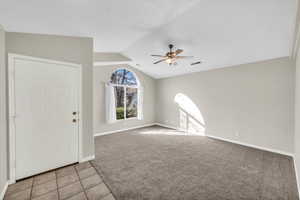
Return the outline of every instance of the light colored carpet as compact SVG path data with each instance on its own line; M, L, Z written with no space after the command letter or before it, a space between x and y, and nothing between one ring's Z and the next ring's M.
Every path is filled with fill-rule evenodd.
M258 199L267 200L283 199L284 200L294 200L298 199L295 175L292 157L285 156L212 139L200 136L188 136L178 135L180 132L156 126L126 132L96 137L96 159L92 162L114 195L119 200L157 200L161 199L168 200L177 200L181 199L190 200L221 200L225 199L232 200L254 200Z

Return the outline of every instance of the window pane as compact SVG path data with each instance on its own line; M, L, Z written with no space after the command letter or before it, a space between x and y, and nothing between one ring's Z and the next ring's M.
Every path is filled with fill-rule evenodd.
M115 88L115 92L116 106L116 118L117 120L124 119L124 88L122 87L115 86L117 87L113 87Z
M137 116L137 88L126 88L126 118L138 117Z
M133 73L125 69L119 69L114 72L111 77L111 83L122 85L137 85L137 82L135 77Z

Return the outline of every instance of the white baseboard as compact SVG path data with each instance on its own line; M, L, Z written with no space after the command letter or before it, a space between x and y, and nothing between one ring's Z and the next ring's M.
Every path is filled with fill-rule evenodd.
M167 128L174 129L180 131L184 131L185 133L185 130L178 127L167 125L159 123L155 123L155 125Z
M155 125L167 128L179 130L179 128L172 126L164 124L159 123L155 123Z
M268 148L264 147L251 144L237 141L236 140L226 139L221 137L210 135L206 135L207 137L215 139L224 141L237 144L244 146L245 146L257 149L266 151L275 153L284 155L293 157L294 155L294 154L287 152L279 150Z
M81 158L80 162L79 160L80 163L90 161L95 159L95 155L90 155L92 156L86 156L88 157Z
M211 135L206 134L205 136L215 139L224 141L241 145L258 149L271 152L280 154L289 156L294 157L294 154L292 153L287 152L279 150L268 148L263 147L246 143L224 138ZM156 125L168 128L175 129L181 131L186 131L177 127L172 126L159 123L156 123Z
M4 187L1 192L0 196L0 200L4 199L4 196L8 187L9 183L8 184L8 180L5 185L4 186Z
M297 165L296 162L297 164L295 156L293 157L294 163L295 173L297 185L299 197L300 195L300 184L298 174L299 176L298 171Z
M106 135L114 133L122 132L131 130L141 128L152 126L157 124L153 123L150 123L152 124L147 124L139 126L137 126L125 129L121 129L112 131L103 132L99 133L95 133L94 136L94 137Z

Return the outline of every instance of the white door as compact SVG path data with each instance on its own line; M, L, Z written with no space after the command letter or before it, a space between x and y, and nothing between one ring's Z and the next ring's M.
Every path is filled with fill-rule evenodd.
M29 59L14 59L14 86L15 108L15 164L16 180L76 162L78 161L78 142L79 128L78 124L79 98L79 81L80 69L78 68L54 62ZM72 121L76 118L76 122Z

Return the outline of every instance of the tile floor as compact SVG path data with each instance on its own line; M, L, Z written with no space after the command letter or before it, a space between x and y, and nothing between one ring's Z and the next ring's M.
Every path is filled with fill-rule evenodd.
M113 196L98 174L95 169L90 162L81 163L69 166L45 173L26 179L20 181L15 184L9 186L5 195L4 200L62 200L66 199L71 200L115 200Z

